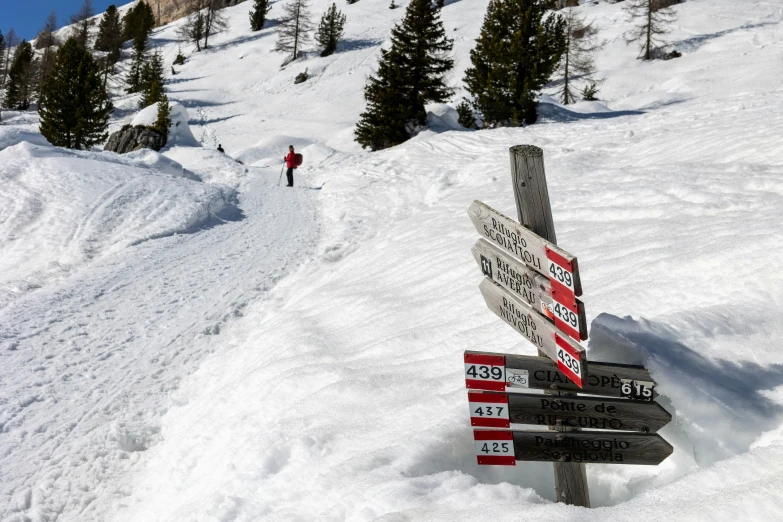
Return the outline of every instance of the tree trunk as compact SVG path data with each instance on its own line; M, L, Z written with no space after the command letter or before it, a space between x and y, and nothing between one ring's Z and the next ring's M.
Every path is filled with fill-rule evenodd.
M652 1L654 0L648 0L648 9L647 32L646 45L645 60L652 60L651 45L652 19L652 8L653 10Z
M295 30L294 41L293 60L296 60L298 57L298 49L299 31L300 11L301 7L301 3L298 3L297 5Z

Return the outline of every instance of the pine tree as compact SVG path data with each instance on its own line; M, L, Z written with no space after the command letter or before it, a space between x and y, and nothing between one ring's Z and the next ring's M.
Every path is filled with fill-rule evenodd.
M494 126L533 124L537 119L537 93L548 81L558 64L564 50L565 34L565 23L561 16L547 13L548 0L490 0L481 31L475 47L470 53L472 66L466 71L464 80L467 91L473 95L475 108L482 114L485 125Z
M574 8L568 8L564 17L566 26L564 51L562 56L560 65L556 73L562 80L562 87L559 93L560 102L567 105L576 101L574 81L578 80L583 82L594 83L593 78L595 71L594 54L604 45L597 41L597 29L590 23L586 23L585 18L579 14Z
M331 7L327 9L326 13L322 16L316 35L316 40L324 49L320 56L327 56L334 53L337 45L343 36L346 19L345 15L338 11L335 2Z
M143 91L142 97L139 102L139 109L142 109L159 102L165 95L161 83L155 79L148 88Z
M250 23L252 31L258 31L262 29L265 23L267 14L271 8L269 4L269 0L254 0L254 7L250 14Z
M631 22L635 22L637 26L625 35L626 44L637 43L640 49L639 59L650 60L655 59L656 50L663 44L662 36L668 32L668 26L677 18L674 10L666 4L662 4L660 0L628 0L624 8L629 16Z
M457 105L456 110L458 114L458 123L463 127L472 129L476 128L475 116L472 108L470 104L467 100L464 100Z
M48 16L42 29L36 38L35 48L38 50L45 49L59 45L55 32L57 29L57 16L55 11L52 11Z
M110 5L104 14L99 24L98 36L95 45L95 49L101 51L108 53L108 61L112 64L117 62L120 58L123 41L122 37L123 33L122 23L116 6Z
M31 44L23 40L16 49L8 74L8 79L4 101L4 106L9 109L24 110L28 109L33 100L35 88L35 79L37 71L37 62L35 59L34 52Z
M310 17L308 0L290 0L289 3L283 6L284 13L282 17L279 21L280 28L278 32L278 39L276 44L275 51L287 53L289 56L284 63L296 60L300 55L302 47L308 43L310 38L309 32L313 29L312 23Z
M403 20L392 29L392 44L389 50L382 49L380 62L375 76L371 76L365 88L365 96L368 106L356 128L356 141L366 148L377 150L397 145L412 137L426 122L425 104L429 102L445 102L454 92L445 84L445 76L453 68L453 60L446 56L452 51L453 41L447 38L438 11L429 0L411 0Z
M143 34L145 38L149 37L156 24L154 12L147 2L141 1L133 8L129 10L123 18L122 24L123 32L122 41L135 40Z
M92 0L83 0L82 5L77 13L71 16L70 20L72 25L72 35L77 39L77 43L86 49L88 46L90 29L95 22L91 18L95 15Z
M169 104L169 100L165 94L161 94L161 96L157 103L158 103L157 118L152 128L160 133L165 137L164 146L168 139L169 133L169 129L172 125L172 121L170 116L171 112L171 108Z
M182 52L182 51L180 47L173 63L173 65L181 65L185 63L186 59L185 55Z
M142 87L142 75L146 59L147 36L144 32L137 34L133 44L133 59L126 78L126 91L128 94L139 92Z
M106 139L109 116L113 109L102 83L97 65L89 53L72 37L57 52L54 69L42 88L39 110L40 120L40 133L53 145L76 149L87 149Z
M163 92L163 85L165 81L163 61L160 53L156 53L145 63L142 68L139 91L143 94L139 104L140 109L146 107L158 101Z

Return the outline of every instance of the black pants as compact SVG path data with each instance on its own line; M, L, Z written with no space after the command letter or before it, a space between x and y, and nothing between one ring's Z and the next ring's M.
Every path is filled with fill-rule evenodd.
M293 186L293 173L294 169L292 168L288 168L286 173L287 177L288 185L286 186Z

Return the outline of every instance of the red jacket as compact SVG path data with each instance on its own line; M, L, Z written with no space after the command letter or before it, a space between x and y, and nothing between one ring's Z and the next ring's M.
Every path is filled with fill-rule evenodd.
M284 158L285 160L287 169L288 168L297 168L295 156L295 152L291 152Z

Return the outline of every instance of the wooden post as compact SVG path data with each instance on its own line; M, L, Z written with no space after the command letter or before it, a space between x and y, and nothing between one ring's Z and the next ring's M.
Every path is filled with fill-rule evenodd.
M530 145L518 145L510 148L511 175L519 222L540 236L555 244L557 244L546 180L542 148ZM559 502L586 507L590 507L589 494L584 463L559 462L554 464L556 494ZM578 431L562 426L554 426L549 429L560 431ZM568 392L556 392L556 384L550 393L561 395L574 395Z

